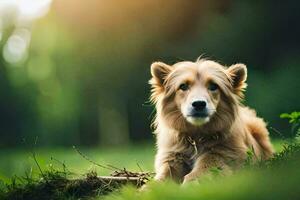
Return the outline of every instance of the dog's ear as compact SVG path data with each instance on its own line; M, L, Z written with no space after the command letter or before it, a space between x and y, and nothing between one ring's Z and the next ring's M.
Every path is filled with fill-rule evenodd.
M172 67L162 62L154 62L151 66L151 71L152 77L149 82L150 83L152 88L151 91L150 101L154 103L155 103L158 101L160 94L162 94L165 90L164 86L164 82L168 74L172 71Z
M163 86L164 81L167 75L172 71L172 67L162 62L154 62L151 66L151 73L153 78L152 82L156 82L154 83L160 86Z
M232 86L235 92L240 96L242 96L242 93L244 89L245 89L247 85L245 82L247 78L247 69L246 65L239 63L240 64L235 64L230 66L227 70L232 81Z

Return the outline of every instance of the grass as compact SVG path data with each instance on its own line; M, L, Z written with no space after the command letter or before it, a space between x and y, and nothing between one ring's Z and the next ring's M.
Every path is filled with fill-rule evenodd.
M137 200L141 199L148 200L164 199L181 200L202 200L219 199L223 200L246 199L252 200L253 199L260 200L267 199L276 200L287 199L291 200L295 199L299 199L300 195L299 187L300 181L300 173L299 169L300 165L300 143L293 143L282 145L284 141L277 141L274 146L278 151L274 158L267 162L263 162L258 165L252 166L246 166L232 175L227 177L217 176L203 176L200 180L184 185L178 185L171 182L165 183L158 183L156 182L150 183L149 187L143 192L136 192L136 189L132 187L126 187L120 192L116 192L105 197L105 200Z
M216 178L206 177L201 179L200 182L192 183L185 187L176 185L172 183L163 184L151 183L149 191L143 192L137 192L136 188L127 185L121 192L113 193L105 197L107 199L141 199L177 199L231 199L230 197L238 199L250 199L249 194L255 195L256 198L260 197L266 197L266 194L273 198L286 197L286 199L293 199L294 195L299 193L295 187L298 187L300 182L299 163L292 159L287 159L295 150L291 148L284 150L285 154L280 154L270 163L280 163L275 166L284 163L284 167L277 167L269 169L269 164L263 167L257 168L246 168L229 177ZM51 172L51 170L56 169L63 171L65 166L72 174L67 174L73 177L81 177L88 172L95 171L100 175L108 175L111 171L98 167L80 156L72 147L66 148L36 149L35 152L37 160L43 172L51 176L47 179L55 182L62 177L64 184L69 184L64 177L65 174L55 174L60 171L55 170ZM79 149L92 160L100 164L110 164L119 168L125 168L132 171L140 171L140 167L145 171L153 171L153 161L155 152L154 145L147 144L120 148L116 147L99 149ZM34 160L30 151L21 149L13 150L8 149L0 151L0 179L5 181L2 184L11 182L10 178L14 175L21 177L26 174L36 178L41 174ZM283 141L272 141L277 151L283 151ZM85 183L82 185L76 185L77 188L86 187ZM36 185L32 186L33 190L36 190ZM38 188L42 185L38 183Z
M264 170L266 169L254 170L252 169L242 170L235 174L229 177L220 177L213 179L205 178L202 180L182 186L176 185L173 183L154 183L149 187L148 191L137 193L135 188L127 187L120 192L110 195L105 198L107 200L121 200L125 199L136 200L142 199L147 200L165 199L180 200L196 200L206 199L204 200L215 199L229 200L238 199L247 199L252 200L269 199L273 200L280 199L290 199L288 200L299 199L300 194L299 187L300 178L299 169L299 162L297 163L289 164L288 168L279 168Z
M153 160L155 152L154 145L146 144L141 145L122 147L98 148L84 149L86 148L77 148L92 160L100 164L110 164L119 168L124 168L134 171L140 171L139 166L145 171L153 171ZM60 168L64 162L68 170L78 175L84 174L88 171L95 171L99 174L104 175L108 175L111 171L96 166L83 158L71 147L64 148L43 148L34 150L38 162L43 170L49 169L49 167ZM0 179L7 181L14 175L21 176L26 172L34 171L32 173L40 173L33 159L31 150L17 149L6 149L0 151Z

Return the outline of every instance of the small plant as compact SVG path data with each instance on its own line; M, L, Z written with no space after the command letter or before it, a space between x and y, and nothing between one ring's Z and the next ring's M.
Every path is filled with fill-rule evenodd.
M247 153L247 159L246 159L244 164L246 165L244 166L249 166L253 165L253 164L257 158L256 154L255 153L253 145L252 147L248 149L246 153Z
M290 124L292 125L291 132L292 136L298 140L300 139L300 112L297 112L295 111L291 113L283 113L279 116L281 117L279 118L288 119Z
M288 161L294 160L299 158L300 152L300 112L293 112L291 113L284 113L280 115L280 118L287 119L289 119L289 123L291 124L291 132L294 140L290 141L288 141L283 145L283 149L282 151L277 153L269 160L259 163L264 166L268 166L281 165L287 162Z

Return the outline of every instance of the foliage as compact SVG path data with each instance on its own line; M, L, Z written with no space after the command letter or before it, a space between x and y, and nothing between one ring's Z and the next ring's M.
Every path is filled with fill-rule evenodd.
M290 113L284 113L280 115L280 118L287 119L288 119L290 124L292 125L291 132L293 136L294 137L299 139L300 135L300 112L297 112L295 111L289 114Z
M293 124L294 123L299 123L300 121L300 112L295 112L297 111L293 112L289 114L288 113L284 113L280 115L280 118L285 118L289 119L289 123Z

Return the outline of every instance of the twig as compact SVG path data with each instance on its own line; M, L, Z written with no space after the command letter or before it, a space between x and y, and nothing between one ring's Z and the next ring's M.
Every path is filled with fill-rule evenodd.
M137 161L136 164L138 167L140 171L140 172L144 172L143 171L141 167Z
M114 170L115 168L116 167L108 166L110 165L106 166L102 165L95 162L89 158L80 151L74 146L73 145L73 149L82 157L89 162L99 167L100 167L110 170Z
M129 181L127 180L132 181L137 181L142 177L130 177L126 176L122 177L108 176L98 176L98 178L103 180L107 180L112 181L110 180L123 181Z
M106 166L113 168L114 170L118 170L121 171L123 170L119 168L109 164L106 164Z

